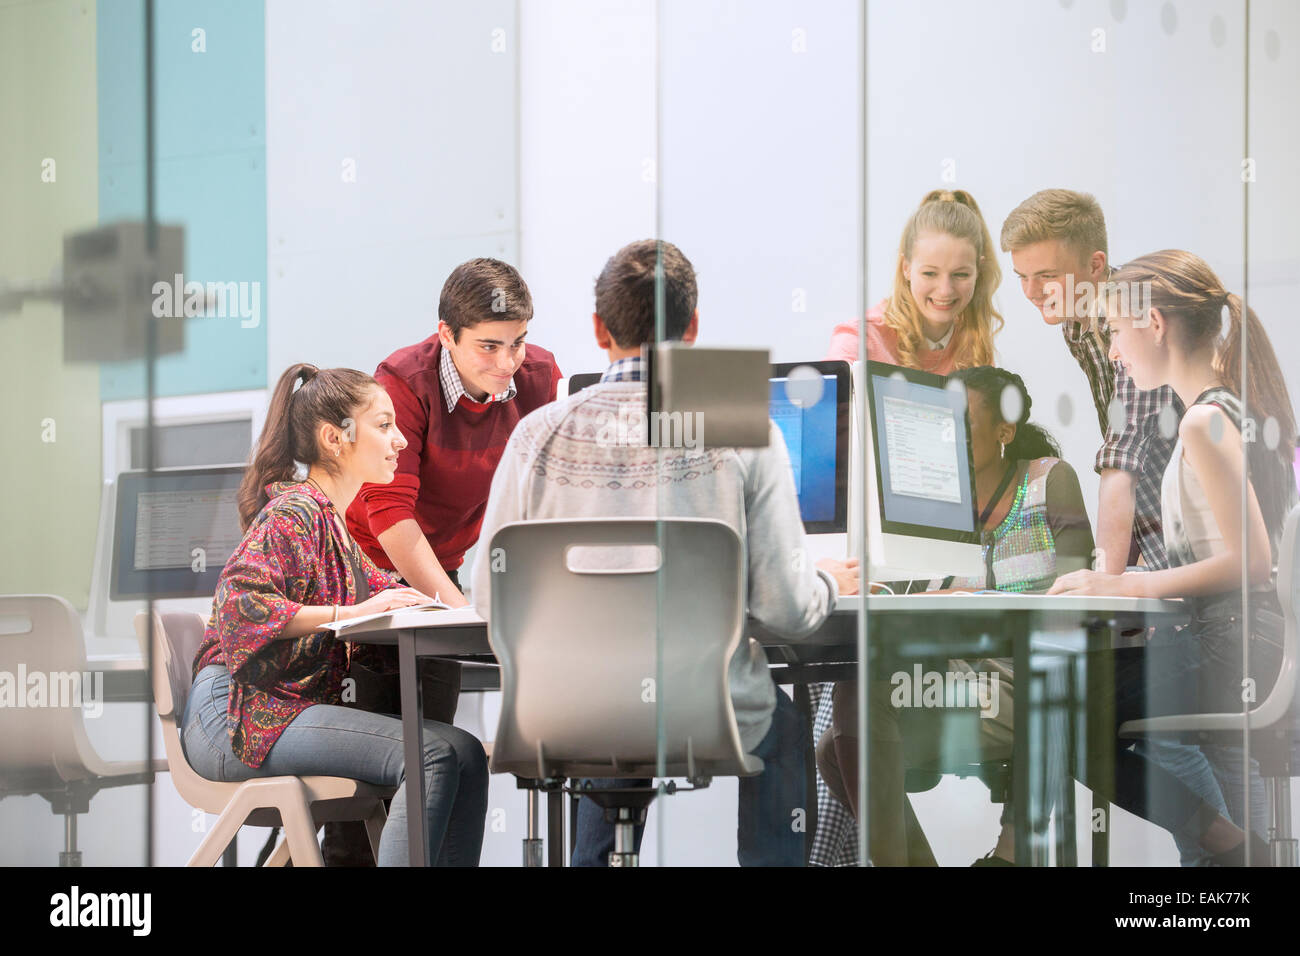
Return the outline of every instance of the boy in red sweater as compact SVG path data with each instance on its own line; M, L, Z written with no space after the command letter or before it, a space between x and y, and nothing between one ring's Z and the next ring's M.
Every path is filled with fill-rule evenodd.
M561 374L551 352L525 341L533 311L532 295L516 268L498 260L479 257L457 266L445 282L438 304L438 332L421 342L400 349L381 362L374 375L393 401L397 426L409 444L398 455L396 476L389 485L364 485L347 512L348 530L378 566L395 571L405 583L456 608L467 604L456 575L467 549L477 541L494 472L516 423L531 411L554 400ZM459 697L461 666L456 662L425 660L420 663L424 717L451 724ZM401 712L396 675L376 675L354 664L356 706L378 712ZM348 849L357 844L357 853L326 854L327 862L365 861L370 856L362 827L346 827ZM327 831L326 850L339 840Z
M399 455L397 473L391 485L364 485L347 515L349 529L369 556L382 567L396 571L411 586L457 607L467 604L455 577L465 552L477 539L493 475L515 424L527 413L554 400L561 374L550 351L524 342L534 310L529 290L516 269L495 259L474 259L457 267L447 279L440 298L438 332L423 341L396 351L380 364L374 375L393 400L398 426L409 443Z

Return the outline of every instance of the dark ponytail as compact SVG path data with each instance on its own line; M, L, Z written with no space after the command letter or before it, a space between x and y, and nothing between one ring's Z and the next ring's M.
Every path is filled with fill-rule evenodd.
M968 390L979 393L992 413L995 424L1009 423L1016 427L1015 436L1005 447L1005 457L1010 460L1031 460L1044 457L1061 457L1059 445L1045 429L1029 421L1032 402L1022 379L1019 375L994 366L977 366L953 372L949 377L962 382ZM1004 416L1003 397L1008 387L1018 395L1020 408L1018 420L1010 421Z
M362 372L343 368L322 370L308 363L298 363L288 368L280 377L271 396L263 429L237 494L241 528L245 531L268 500L265 489L271 483L293 479L297 463L333 471L334 463L323 456L316 437L318 426L326 421L345 429L366 402L371 390L379 387L372 377Z

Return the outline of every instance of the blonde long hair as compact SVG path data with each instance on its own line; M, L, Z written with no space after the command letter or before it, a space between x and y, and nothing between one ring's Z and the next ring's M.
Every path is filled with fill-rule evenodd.
M909 219L902 234L892 296L884 309L884 323L897 333L899 358L905 366L916 367L916 353L921 350L923 335L922 314L912 295L903 265L912 258L917 237L924 234L940 233L971 242L976 254L976 285L971 301L954 320L953 342L955 369L994 364L993 337L1005 325L1002 316L994 307L992 298L1001 281L1001 270L993 253L994 247L987 225L973 197L963 190L931 190Z

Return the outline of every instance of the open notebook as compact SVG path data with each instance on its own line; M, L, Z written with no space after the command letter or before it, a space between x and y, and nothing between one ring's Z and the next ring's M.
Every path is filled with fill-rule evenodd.
M344 621L327 623L323 626L341 635L354 632L432 626L446 626L484 623L472 605L454 609L448 607L444 602L436 601L364 616Z

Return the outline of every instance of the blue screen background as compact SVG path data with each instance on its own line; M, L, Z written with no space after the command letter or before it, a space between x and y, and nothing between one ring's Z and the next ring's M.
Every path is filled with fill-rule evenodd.
M832 375L823 377L824 385L821 398L815 405L805 408L795 405L786 397L785 378L771 379L769 415L781 430L786 442L795 478L801 513L803 521L829 521L835 518L836 401L836 378Z

